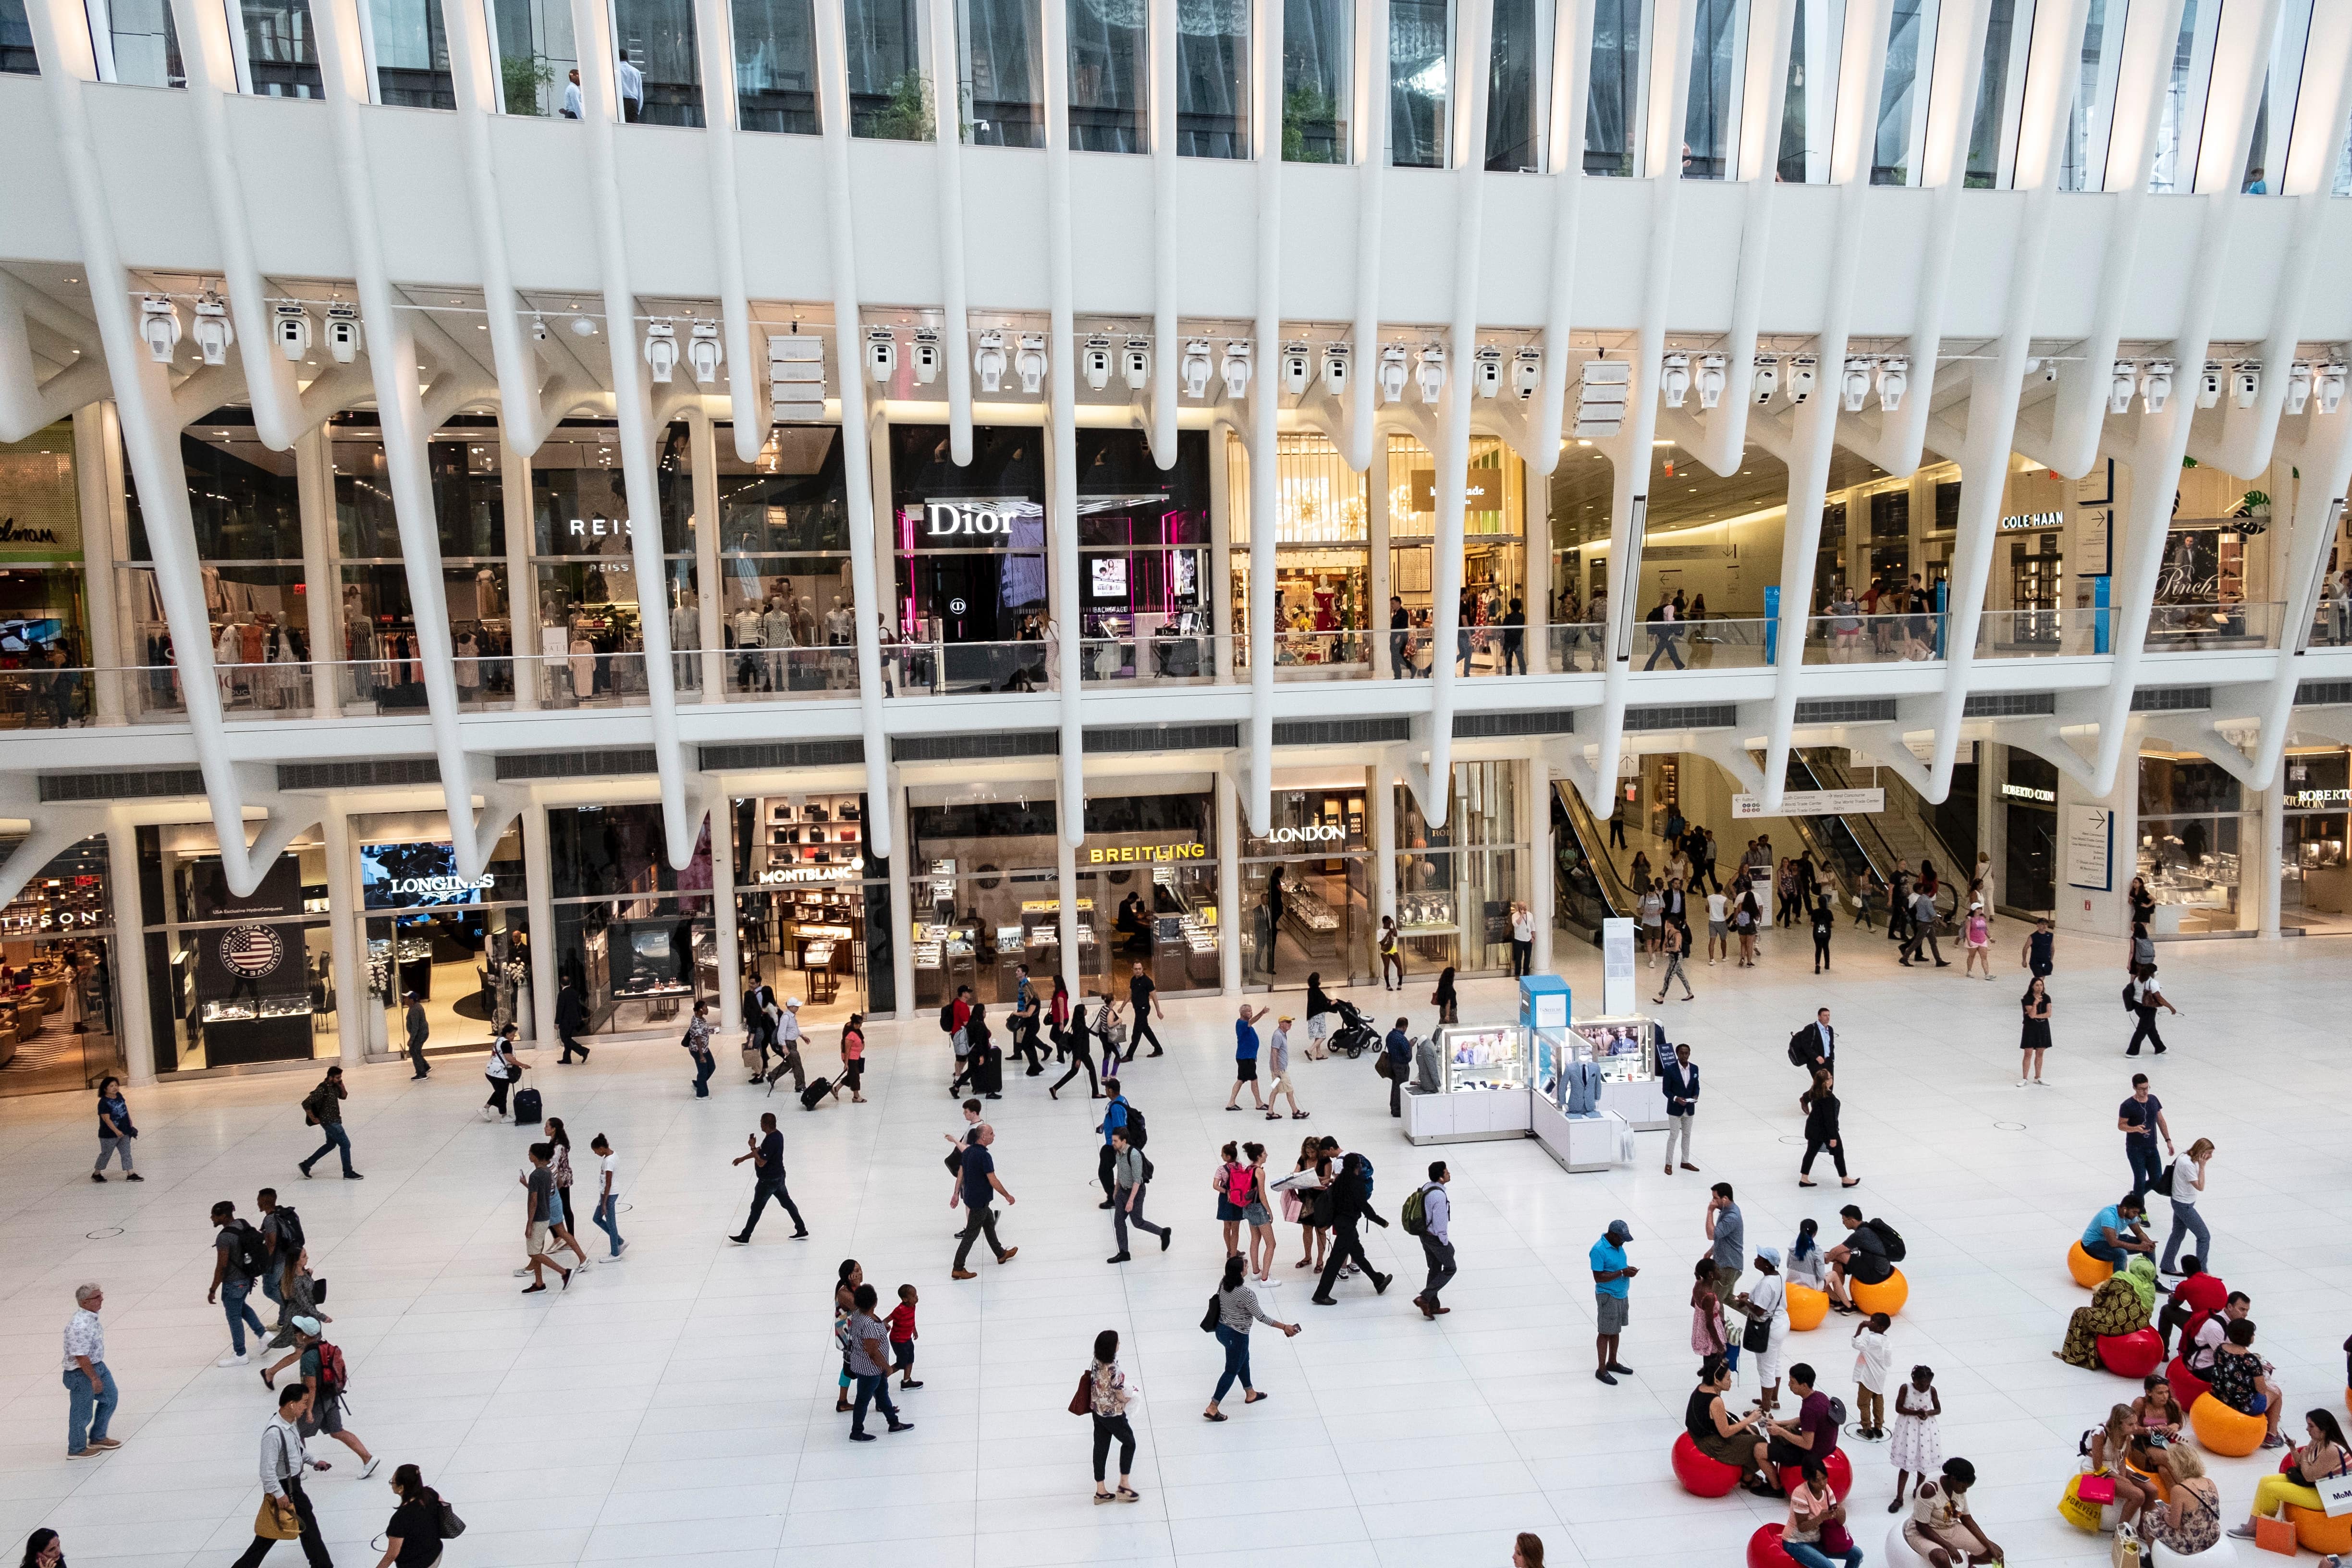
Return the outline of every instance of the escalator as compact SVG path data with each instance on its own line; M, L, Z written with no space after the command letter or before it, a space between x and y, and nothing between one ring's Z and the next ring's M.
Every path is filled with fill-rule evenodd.
M1941 890L1938 900L1948 922L1956 920L1964 899L1968 869L1916 806L1916 798L1897 779L1881 778L1876 786L1885 790L1888 809L1885 814L1791 817L1815 860L1838 885L1842 906L1851 909L1851 898L1866 870L1883 889L1891 885L1892 870L1898 861L1916 873L1923 858L1937 865ZM1790 790L1840 790L1857 787L1839 752L1830 749L1790 750L1786 782Z
M1596 946L1600 942L1603 920L1633 915L1637 900L1606 852L1604 829L1572 784L1556 780L1549 809L1555 860L1555 922L1574 931Z

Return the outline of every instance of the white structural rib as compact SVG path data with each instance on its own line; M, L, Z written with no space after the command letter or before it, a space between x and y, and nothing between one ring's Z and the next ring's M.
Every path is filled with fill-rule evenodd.
M941 342L945 345L950 458L956 467L969 466L972 452L971 346L968 331L968 279L961 155L962 107L956 0L929 0L929 21L932 66L942 311Z
M1271 831L1271 783L1274 716L1273 648L1276 541L1279 521L1278 427L1281 336L1280 292L1283 192L1282 135L1283 15L1281 6L1263 2L1255 7L1252 62L1254 91L1250 125L1257 179L1254 371L1247 406L1250 540L1248 592L1251 696L1247 790L1243 805L1252 836L1264 837Z
M703 90L714 230L714 254L734 447L740 462L756 464L771 430L770 393L762 345L754 341L747 285L741 219L742 194L738 169L740 108L735 73L732 11L726 0L693 0ZM705 700L717 700L721 691L706 681ZM719 590L714 585L704 590L705 600L715 600ZM449 5L467 5L470 0L444 0Z
M657 439L646 369L640 360L635 302L628 268L627 237L615 155L617 87L609 0L570 0L581 75L590 205L603 285L606 347L622 454L632 558L645 612L640 618L647 699L669 861L679 868L689 863L700 844L700 822L690 808L684 749L679 737L655 447ZM841 380L853 383L856 363L854 352ZM836 234L846 230L846 214L835 222Z
M1179 207L1178 91L1178 0L1148 0L1148 68L1150 88L1147 98L1153 204L1153 362L1146 429L1154 462L1163 470L1172 468L1178 457L1180 295L1181 279L1178 263ZM1067 154L1067 65L1047 71L1048 150L1051 156L1054 123L1062 125L1062 156ZM1057 25L1066 41L1066 0L1051 0L1043 9L1066 12L1059 23L1049 23L1045 37L1050 40ZM1060 81L1065 108L1057 121L1052 108L1055 81ZM1054 53L1049 42L1046 59L1067 59ZM1075 343L1056 347L1057 354L1070 352Z
M1970 681L1997 529L2017 426L2019 404L2055 216L2060 143L2073 78L2061 68L2032 73L2021 111L2016 183L2023 191L2024 209L2011 261L2002 330L1989 356L1971 361L1967 370L1970 390L1965 431L1945 454L1959 463L1962 478L1945 644L1945 675L1935 725L1925 797L1940 803L1948 795ZM2086 22L2088 0L2065 0L2046 13L2047 33L2037 31L2032 45L2035 63L2077 59ZM1935 396L1935 373L1915 357L1911 394L1924 419ZM1965 176L1966 143L1962 141L1953 165L1941 172L1956 184Z
M92 322L69 311L5 269L0 268L0 441L19 441L107 395L108 376L103 344ZM42 379L41 359L33 350L28 325L35 321L60 334L82 353Z
M1533 480L1547 479L1556 470L1563 450L1562 420L1566 389L1573 368L1571 352L1577 249L1581 232L1583 136L1587 112L1594 0L1568 0L1562 6L1554 35L1548 147L1554 207L1550 250L1550 286L1544 321L1543 372L1538 394L1517 446ZM1549 669L1548 635L1530 650L1533 668ZM1583 775L1581 765L1570 769L1571 778Z
M2210 347L2214 312L2227 272L2232 219L2243 197L2239 190L2262 85L2277 26L2279 0L2262 1L2225 10L2221 18L2196 181L2201 203L2194 257L2172 357L2179 367L2200 366ZM2112 679L2100 702L2098 751L2094 771L2094 794L2102 797L2113 792L2133 733L2129 720L2177 485L2196 410L2195 396L2175 395L2161 414L2139 414L2127 458L2135 481L2124 532L2126 559L2119 584Z
M1047 471L1050 545L1049 595L1055 635L1048 652L1060 697L1057 795L1057 865L1064 895L1058 898L1058 931L1062 953L1080 952L1073 874L1075 847L1083 842L1085 805L1082 696L1083 641L1077 576L1081 567L1076 502L1075 365L1076 342L1071 248L1069 84L1066 68L1045 71L1046 188L1045 242L1049 306L1047 435L1049 439ZM1043 58L1056 62L1068 60L1067 10L1063 5L1043 5ZM1154 367L1155 376L1168 380L1174 367L1164 361Z
M1802 683L1804 649L1823 507L1839 419L1839 382L1849 339L1858 270L1870 237L1866 205L1891 15L1891 0L1849 0L1845 12L1831 163L1831 183L1838 188L1838 211L1821 328L1817 338L1818 382L1809 402L1798 410L1790 456L1788 500L1780 579L1781 591L1774 687L1764 766L1763 809L1769 815L1780 811L1797 702Z
M1355 254L1356 286L1352 377L1344 406L1334 410L1342 456L1351 470L1369 473L1386 445L1377 427L1375 393L1380 347L1381 253L1385 245L1383 195L1389 157L1389 58L1391 43L1390 0L1355 0L1353 39L1354 76L1362 91L1349 131L1350 155L1357 163L1358 224ZM1380 473L1370 475L1370 484L1386 485L1385 464Z
M843 10L838 5L818 4L814 8L814 37L820 77L820 111L824 144L829 267L835 319L835 367L840 393L845 503L849 528L863 755L868 801L889 799L889 763L882 714L882 678L878 637L880 605L875 560L877 515L866 394L859 343L862 309L857 280L849 153L851 132ZM893 817L887 813L869 812L866 831L877 858L893 854ZM949 344L951 358L961 346ZM739 377L751 369L739 364Z
M87 18L77 0L27 0L26 11L53 110L57 145L81 243L83 266L121 418L126 457L142 502L159 595L172 636L191 732L219 842L225 878L236 894L249 894L288 843L316 818L298 798L277 796L268 770L240 768L228 754L213 661L210 626L178 437L184 423L166 365L152 360L138 335L131 303L131 281L121 258L108 194L91 135L88 91L97 78ZM246 804L268 805L271 814L248 848L244 815Z

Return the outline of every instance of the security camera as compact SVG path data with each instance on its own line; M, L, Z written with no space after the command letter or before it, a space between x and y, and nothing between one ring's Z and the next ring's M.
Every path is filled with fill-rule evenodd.
M1756 355L1752 377L1752 397L1755 404L1761 405L1769 403L1779 388L1779 357L1769 353Z
M1866 356L1847 356L1843 363L1841 384L1841 394L1845 410L1850 413L1860 413L1866 403L1872 387L1874 362Z
M933 329L922 328L916 331L911 353L911 362L914 378L917 384L927 385L934 383L940 372L941 361L938 332Z
M532 321L532 334L534 341L546 342L550 335L550 331L543 316L535 313Z
M1702 410L1713 410L1718 406L1726 385L1726 356L1721 353L1706 353L1699 358L1693 384L1697 393L1699 406Z
M2312 390L2313 368L2310 362L2299 359L2291 362L2284 409L2289 416L2300 416L2305 412Z
M1321 359L1321 379L1328 391L1336 397L1345 394L1350 374L1352 345L1346 342L1333 342L1324 345Z
M1391 343L1381 347L1378 373L1378 382L1383 404L1393 404L1402 400L1409 376L1406 351L1402 345Z
M2200 377L2196 405L2201 409L2210 409L2218 405L2223 390L2223 368L2220 361L2209 360L2204 363Z
M983 393L993 394L1001 390L1008 364L1003 331L989 330L980 335L974 356L974 371Z
M1283 392L1293 396L1303 396L1314 380L1314 358L1307 343L1303 342L1290 342L1283 346L1281 361L1281 382Z
M194 339L204 363L209 365L221 365L226 363L226 351L236 339L226 304L216 293L208 290L200 296L194 307L193 329Z
M1252 367L1252 344L1245 341L1229 341L1224 345L1218 369L1227 399L1238 401L1247 395Z
M1502 350L1488 344L1477 349L1472 367L1473 384L1478 396L1483 399L1492 399L1498 395L1504 381Z
M2259 398L2261 384L2261 368L2259 361L2242 360L2235 363L2231 369L2231 389L2234 405L2241 409L2252 408Z
M1082 347L1080 360L1082 374L1089 390L1101 391L1107 387L1113 370L1113 346L1109 337L1097 334L1088 337Z
M1209 342L1203 338L1186 339L1182 351L1180 370L1181 387L1184 395L1197 400L1205 397L1213 369Z
M1121 374L1127 387L1132 392L1140 392L1146 388L1150 379L1151 359L1150 341L1142 336L1130 336L1125 341L1121 359Z
M285 358L291 363L300 363L310 349L312 342L312 324L306 310L299 303L282 302L274 307L273 336Z
M151 295L142 299L141 337L147 343L152 359L169 364L184 332L176 307L168 298Z
M1878 368L1878 390L1882 410L1888 413L1898 412L1906 389L1909 363L1907 355L1889 355L1881 360Z
M895 334L888 327L876 326L867 328L865 355L869 378L877 384L886 384L892 379L897 367L898 353Z
M647 325L643 352L655 383L666 384L671 382L679 357L674 325L669 320L656 319Z
M724 359L719 324L711 321L698 321L693 324L687 352L688 363L698 384L707 385L714 384Z
M1687 353L1677 351L1663 355L1660 378L1660 389L1665 406L1677 409L1685 407L1691 384L1690 357Z
M2331 360L2315 366L2313 386L2320 415L2332 416L2336 413L2344 396L2347 377L2347 365L2342 361Z
M336 363L348 364L354 362L362 347L362 328L357 308L348 302L335 302L327 306L325 325L326 343L331 355Z
M1542 359L1540 352L1529 345L1519 349L1514 356L1511 372L1512 385L1515 396L1522 402L1531 401L1540 388L1542 378Z
M1789 363L1788 395L1792 405L1802 405L1810 399L1817 381L1818 356L1807 354L1792 355Z
M1042 390L1047 369L1046 341L1044 333L1020 333L1014 362L1014 368L1024 394L1034 395Z
M2173 389L2174 362L2168 359L2155 359L2146 364L2140 385L2147 412L2160 415L2168 404Z
M1433 342L1418 351L1414 379L1423 404L1434 406L1443 394L1445 379L1445 349L1441 345Z
M2139 383L2137 367L2130 360L2117 359L2112 365L2108 406L2110 414L2120 415L2127 413Z

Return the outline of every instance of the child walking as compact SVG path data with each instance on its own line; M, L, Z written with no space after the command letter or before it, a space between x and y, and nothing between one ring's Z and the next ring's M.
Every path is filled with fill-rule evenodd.
M897 1290L899 1303L886 1318L894 1367L900 1378L899 1386L902 1390L921 1388L924 1384L911 1376L915 1360L915 1341L918 1336L916 1312L919 1297L916 1288L910 1283L904 1283Z
M1891 1359L1891 1346L1886 1335L1892 1321L1886 1313L1874 1313L1853 1335L1857 1353L1854 1372L1857 1386L1858 1435L1866 1441L1880 1441L1887 1436L1885 1426L1885 1392Z
M1898 1468L1897 1490L1886 1511L1900 1512L1906 1501L1911 1477L1923 1486L1940 1470L1943 1462L1938 1425L1941 1411L1939 1393L1934 1388L1932 1368L1917 1364L1911 1370L1909 1382L1897 1390L1888 1459Z

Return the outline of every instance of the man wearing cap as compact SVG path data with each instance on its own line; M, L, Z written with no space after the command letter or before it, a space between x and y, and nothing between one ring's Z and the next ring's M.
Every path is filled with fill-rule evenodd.
M306 1439L321 1435L332 1436L349 1447L362 1462L360 1478L373 1477L380 1462L356 1434L348 1430L343 1423L341 1403L344 1389L329 1380L321 1348L323 1334L321 1323L315 1317L297 1316L290 1321L300 1353L299 1372L302 1385L310 1391L312 1399L307 1414L299 1419L299 1435Z
M1630 1318L1629 1284L1639 1269L1628 1263L1623 1246L1633 1238L1629 1226L1621 1219L1611 1221L1603 1237L1590 1250L1589 1260L1597 1290L1597 1380L1614 1386L1617 1373L1631 1373L1633 1370L1617 1360L1620 1337Z
M788 996L784 1003L784 1009L776 1025L776 1047L781 1059L769 1077L771 1083L789 1070L793 1078L796 1093L806 1089L806 1078L800 1050L802 1032L798 1013L801 1003L797 996Z
M422 1080L430 1075L425 1054L425 1046L429 1031L427 1019L418 993L412 990L405 993L406 1052L413 1064L413 1081Z

